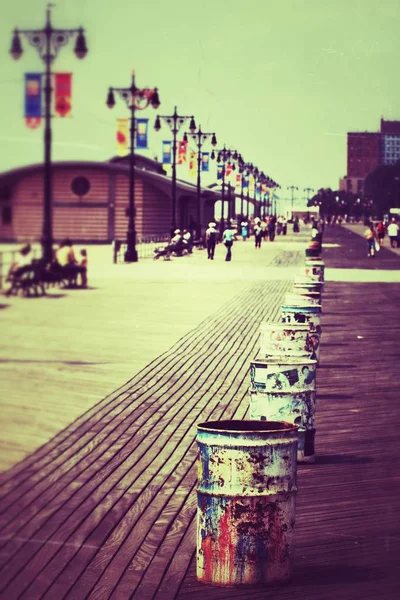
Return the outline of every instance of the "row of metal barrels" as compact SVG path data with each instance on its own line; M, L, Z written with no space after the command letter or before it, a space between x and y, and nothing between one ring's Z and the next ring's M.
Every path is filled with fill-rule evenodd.
M321 326L321 301L324 284L324 264L320 257L307 257L302 275L295 278L292 292L286 294L281 310L281 323L262 323L260 327L260 347L257 357L250 363L250 419L209 422L198 425L197 441L199 453L198 463L197 512L197 579L204 583L223 586L237 586L269 583L286 580L291 576L297 485L297 462L315 462L315 417L317 368L320 356Z

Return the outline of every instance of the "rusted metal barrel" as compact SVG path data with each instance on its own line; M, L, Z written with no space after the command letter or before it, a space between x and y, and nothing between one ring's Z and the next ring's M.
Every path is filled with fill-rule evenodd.
M307 306L295 305L282 305L281 309L282 321L283 323L292 325L299 324L308 324L311 333L314 337L314 341L316 345L314 349L316 361L319 361L320 355L321 318L321 305Z
M267 323L265 322L260 324L260 349L259 356L262 358L288 356L311 357L314 350L315 341L313 338L308 324L299 324L289 325L282 323Z
M324 283L325 263L321 260L306 260L305 265L305 276L310 277Z
M271 421L278 421L282 420L292 422L299 426L299 439L297 455L298 462L315 462L315 408L316 386L316 371L317 361L292 357L282 357L274 359L269 358L263 359L257 358L250 362L250 418Z
M311 463L315 462L315 434L316 430L315 421L316 391L313 390L277 392L261 392L250 386L250 419L266 421L275 421L282 420L292 422L299 426L298 435L297 462L302 463Z
M199 452L198 468L197 549L197 578L201 583L225 586L241 586L287 580L291 576L292 558L292 544L295 521L297 426L286 422L240 421L233 420L202 423L198 425L197 441Z

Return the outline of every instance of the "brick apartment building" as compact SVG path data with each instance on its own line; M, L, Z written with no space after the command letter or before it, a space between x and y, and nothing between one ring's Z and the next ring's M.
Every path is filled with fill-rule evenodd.
M367 175L380 165L385 164L393 164L400 159L400 121L387 121L381 118L381 126L379 132L349 132L347 135L347 173L344 178L340 180L339 188L342 190L362 195L364 191L364 182Z

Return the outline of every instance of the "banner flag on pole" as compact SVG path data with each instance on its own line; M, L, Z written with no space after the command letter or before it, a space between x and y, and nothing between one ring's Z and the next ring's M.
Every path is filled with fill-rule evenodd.
M124 156L128 155L129 151L128 143L129 131L129 120L126 118L117 118L117 132L116 136L117 144L117 156Z
M195 174L196 170L196 154L198 154L194 151L190 151L189 167L189 171L191 175Z
M221 180L223 179L224 165L222 164L218 164L217 167L217 180Z
M256 183L256 189L255 196L257 199L260 195L261 191L261 186L259 182Z
M165 165L170 165L172 162L172 142L170 141L163 141L162 144L162 164Z
M137 118L136 121L136 148L144 149L148 149L148 134L147 136L148 128L148 124L149 118Z
M42 89L41 74L27 73L25 76L25 121L27 126L32 129L39 127L41 123L42 113Z
M254 197L255 181L254 176L252 176L250 177L249 192L250 196Z
M232 164L228 162L226 165L225 170L225 178L228 180L232 172Z
M187 142L183 141L179 141L178 144L178 165L186 164L187 160Z
M208 152L203 152L202 155L201 167L201 171L206 172L210 171L209 170L209 165L210 153Z
M71 84L72 80L72 73L56 73L54 76L54 107L56 115L63 117L70 116L71 112L71 106L72 88Z
M241 188L241 177L242 177L240 173L237 173L236 176L235 188L236 190L240 190Z
M243 177L243 189L247 189L249 186L249 178L247 177Z

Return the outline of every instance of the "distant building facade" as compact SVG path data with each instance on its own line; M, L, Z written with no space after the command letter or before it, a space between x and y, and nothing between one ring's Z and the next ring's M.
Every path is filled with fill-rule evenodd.
M381 164L390 165L400 160L400 121L386 121L381 118L381 140L380 144L381 150Z
M347 135L347 173L344 178L340 179L339 185L339 189L361 195L364 193L364 182L367 175L376 169L379 165L386 164L393 164L400 159L400 121L386 121L381 118L381 127L379 132L349 132Z

